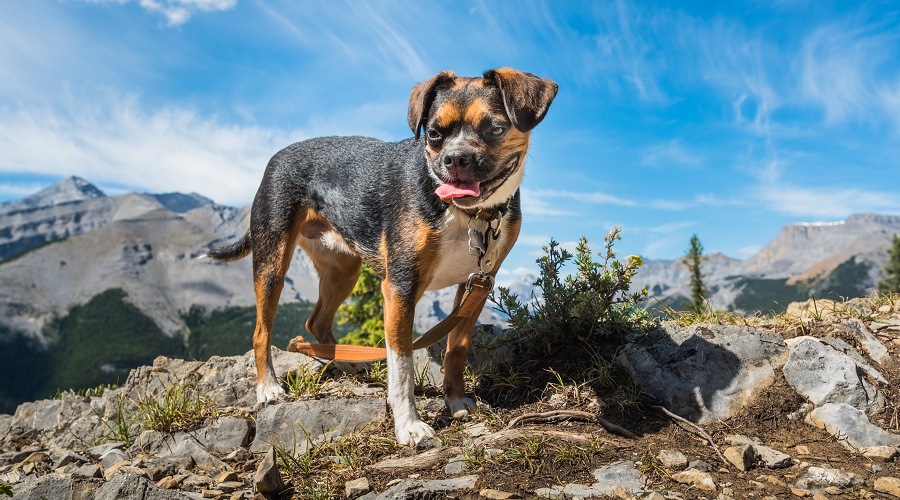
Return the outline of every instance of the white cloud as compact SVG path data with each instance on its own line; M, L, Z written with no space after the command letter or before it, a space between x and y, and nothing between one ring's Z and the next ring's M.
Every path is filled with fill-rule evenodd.
M669 167L677 165L697 167L702 164L704 159L702 154L689 150L683 145L679 139L674 139L658 144L646 148L642 156L642 161L645 165L657 167Z
M177 27L186 23L193 14L200 12L210 12L230 10L236 6L238 0L83 0L88 3L101 4L110 3L123 4L135 1L143 8L149 12L160 14L165 18L168 27Z
M765 203L767 207L774 211L793 216L812 217L843 218L851 214L865 212L894 213L900 212L900 201L896 194L874 191L852 187L841 188L825 187L801 187L788 184L778 185L769 185L761 186L757 194L759 199Z
M36 107L0 108L0 172L27 172L31 174L59 176L78 175L96 183L159 192L176 191L201 193L221 203L245 204L251 201L269 158L279 149L308 135L300 131L292 132L224 123L214 117L202 116L192 109L169 106L150 110L143 106L135 96L102 94L91 98L72 98L58 108Z

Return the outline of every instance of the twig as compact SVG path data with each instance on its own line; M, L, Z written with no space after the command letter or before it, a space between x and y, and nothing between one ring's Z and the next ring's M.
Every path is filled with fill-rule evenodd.
M572 420L580 420L593 422L597 422L609 432L629 438L637 438L635 434L628 430L610 422L592 413L573 410L556 410L539 413L527 413L519 416L511 420L506 427L508 429L522 423L548 422L552 422Z
M670 418L680 423L686 424L699 432L713 448L720 460L728 466L733 466L722 454L719 448L715 443L712 438L704 429L682 417L673 413L661 406L653 406L651 407L663 413Z

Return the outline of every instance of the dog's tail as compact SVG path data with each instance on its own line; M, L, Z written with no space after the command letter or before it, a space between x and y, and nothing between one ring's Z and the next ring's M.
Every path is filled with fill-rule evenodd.
M218 261L227 262L240 259L248 255L251 251L250 232L248 231L237 241L231 244L221 247L212 249L205 255Z

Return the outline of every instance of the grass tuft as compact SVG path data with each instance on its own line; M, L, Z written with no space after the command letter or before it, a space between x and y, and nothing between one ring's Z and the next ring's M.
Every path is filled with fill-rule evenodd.
M201 393L194 384L177 382L165 389L161 397L146 395L139 398L137 402L139 416L145 428L168 433L193 430L200 427L208 418L215 417L218 413L215 403L209 398Z

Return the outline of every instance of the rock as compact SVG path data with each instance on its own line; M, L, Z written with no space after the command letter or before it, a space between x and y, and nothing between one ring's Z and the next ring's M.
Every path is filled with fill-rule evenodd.
M657 458L662 466L670 470L684 470L688 462L684 454L676 450L663 450L658 453Z
M715 492L716 490L716 486L710 474L705 472L694 469L690 469L672 475L672 479L679 483L691 485L701 490Z
M76 468L72 471L72 476L78 476L90 478L98 478L102 477L102 471L99 466L90 464L85 464L87 465L82 465Z
M870 447L864 447L859 450L865 457L874 461L889 462L896 458L898 454L897 448L890 446L872 446Z
M226 470L222 472L215 476L215 483L219 483L231 481L238 481L239 477L236 472Z
M874 383L886 385L888 384L887 380L883 377L881 373L865 360L853 347L843 340L835 337L824 337L819 340L851 358L856 363L857 367L864 371L867 377Z
M521 498L520 496L514 493L493 489L485 488L480 491L479 494L482 497L487 498L493 500L509 500Z
M595 490L608 491L603 495L609 495L615 490L620 489L624 489L631 493L635 493L644 489L647 479L640 471L635 468L634 462L628 461L616 461L593 471L593 475L596 481L591 488Z
M345 483L345 496L352 499L363 495L369 492L371 488L368 480L365 476L357 479L349 481Z
M226 494L235 492L235 491L244 488L244 483L240 481L234 480L236 481L230 481L220 482L215 488L219 490Z
M103 472L103 477L108 480L118 473L119 469L126 467L131 467L131 461L126 459L118 462L107 468Z
M760 445L754 445L753 448L759 460L765 464L769 469L777 469L789 467L793 462L789 455L773 448Z
M746 471L752 468L756 462L756 454L752 446L748 445L740 445L726 448L723 453L724 457L734 465L741 471Z
M698 470L702 472L707 472L711 469L708 463L702 460L696 460L688 463L688 468Z
M444 494L473 488L477 481L478 477L473 475L469 475L445 480L432 480L406 479L377 495L376 499L381 500L413 498L441 498Z
M13 487L13 500L38 500L61 499L92 499L102 484L101 480L89 478L70 476L55 473L51 473L37 478L31 478Z
M127 460L127 456L123 450L116 448L111 448L105 453L100 457L100 462L104 469L109 469L114 465L122 461Z
M887 476L889 477L882 477L875 479L874 486L875 491L889 494L895 497L900 497L900 479Z
M808 414L806 419L808 423L823 429L840 440L845 447L852 451L862 448L877 446L888 446L895 447L900 446L900 436L884 430L870 423L865 413L847 404L825 404Z
M46 452L36 451L28 455L21 463L24 464L38 464L49 460L49 456Z
M190 474L176 474L178 475L168 476L161 479L156 482L157 486L166 489L175 489L179 487L182 483Z
M789 304L786 310L785 314L801 319L826 320L836 317L835 313L836 309L840 310L839 306L835 301L827 299L810 299L803 302L793 302Z
M866 353L870 358L882 366L889 357L889 351L866 326L862 321L857 318L851 318L841 323L837 324L841 329L855 336Z
M818 405L829 403L845 403L871 414L884 408L884 398L870 382L857 374L857 364L848 356L820 342L812 337L799 337L791 339L788 360L783 369L784 376L792 388Z
M466 460L464 455L456 455L450 459L444 469L444 473L448 475L455 475L459 474L463 472L469 468L469 464Z
M71 463L75 463L80 464L89 462L88 458L82 455L67 451L62 454L54 463L52 467L54 469L67 465Z
M212 423L192 433L193 437L197 438L207 451L225 454L240 448L246 447L249 443L253 425L249 420L231 416L215 418Z
M685 329L672 322L667 322L647 335L632 336L615 361L622 365L633 379L640 382L645 392L658 399L671 411L688 419L702 423L729 418L759 392L775 382L775 369L782 365L786 350L782 336L744 326L726 325L695 325Z
M257 416L257 424L256 435L250 447L251 451L258 453L266 450L273 443L281 442L290 443L298 449L305 449L308 437L314 440L324 436L338 435L386 418L385 400L377 399L319 399L270 405L260 410Z
M268 494L279 492L285 488L285 484L278 469L276 459L276 453L274 448L270 448L265 454L262 460L260 461L256 471L253 476L253 480L254 490L260 493Z
M168 476L172 476L176 474L178 469L177 464L168 458L155 458L146 463L144 467L152 481L158 481L163 478Z
M91 458L97 460L101 460L104 455L108 452L113 449L122 449L126 446L124 442L113 441L89 448L87 451Z
M225 493L221 490L215 489L203 489L201 492L202 497L205 498L216 498L224 494Z
M187 500L191 497L176 491L161 489L146 478L131 474L121 474L114 477L101 487L96 493L94 500Z
M862 484L866 481L863 478L855 474L838 469L818 467L809 467L805 473L795 482L795 487L799 489L806 490L823 489L830 486L844 487Z

